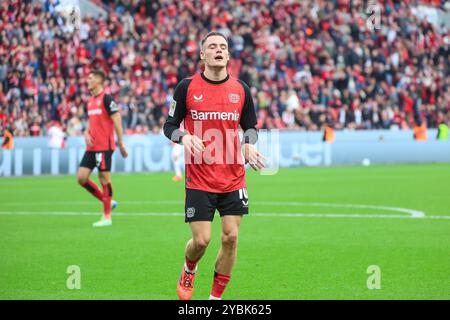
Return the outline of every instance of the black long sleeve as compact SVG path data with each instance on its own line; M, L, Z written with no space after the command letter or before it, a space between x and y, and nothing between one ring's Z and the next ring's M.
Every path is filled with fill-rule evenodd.
M255 109L253 101L251 94L250 89L246 83L240 80L238 80L244 88L245 95L245 99L243 108L241 116L240 125L244 132L243 143L247 143L254 144L257 142L258 136L258 132L256 126L257 122L257 118Z
M119 111L118 105L116 104L112 95L106 94L105 94L103 99L104 107L105 107L108 114L110 116L115 113Z
M187 90L189 85L191 81L190 79L183 79L175 88L173 100L170 106L168 117L164 125L163 129L165 136L175 143L181 143L182 137L187 134L180 130L180 125L184 118L186 114L186 102Z

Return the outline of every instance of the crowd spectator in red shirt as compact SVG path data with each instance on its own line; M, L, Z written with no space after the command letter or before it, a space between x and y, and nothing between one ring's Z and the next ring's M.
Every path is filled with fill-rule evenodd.
M69 135L79 135L86 120L84 110L88 95L85 78L91 68L100 67L108 74L108 92L112 94L120 107L127 134L152 132L158 133L165 118L176 83L199 70L198 45L200 38L210 30L216 30L230 36L231 59L228 71L243 80L250 86L257 111L259 127L298 130L321 130L331 121L336 129L412 129L418 121L426 121L428 128L436 127L441 119L450 119L450 89L449 62L450 30L417 18L411 10L419 4L442 8L445 1L391 0L377 1L382 8L380 29L367 29L366 1L327 1L323 0L291 1L283 0L245 1L241 0L161 1L127 0L93 1L107 9L108 15L96 18L85 17L75 27L61 11L58 0L32 1L4 0L0 5L0 127L11 125L16 136L46 134L47 123L58 121Z

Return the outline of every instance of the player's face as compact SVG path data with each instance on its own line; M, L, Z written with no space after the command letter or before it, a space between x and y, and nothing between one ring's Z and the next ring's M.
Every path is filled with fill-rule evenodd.
M90 92L94 91L102 85L102 81L100 77L95 75L95 74L90 73L87 80L87 85Z
M229 56L228 47L227 41L221 36L210 36L205 42L200 53L200 57L207 67L213 67L211 68L217 67L222 68L226 67L229 60Z

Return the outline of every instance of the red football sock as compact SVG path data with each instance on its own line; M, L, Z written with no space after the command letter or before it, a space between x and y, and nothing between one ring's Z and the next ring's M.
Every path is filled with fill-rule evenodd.
M227 285L230 280L231 275L225 275L215 272L214 274L214 278L212 287L211 296L215 297L216 298L221 298L224 291Z
M196 266L197 266L198 260L196 261L189 260L186 256L185 259L186 266L190 271L195 272Z
M103 200L102 198L104 209L104 218L107 219L111 219L111 207L112 191L112 187L110 183L106 184L102 184L103 190Z
M83 185L82 186L95 197L99 200L103 202L103 194L98 187L93 181L89 180Z

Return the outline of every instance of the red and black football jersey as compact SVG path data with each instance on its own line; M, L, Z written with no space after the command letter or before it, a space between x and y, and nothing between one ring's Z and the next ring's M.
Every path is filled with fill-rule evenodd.
M114 126L111 115L118 111L118 106L114 101L112 96L103 91L99 95L91 97L87 103L88 125L89 132L93 141L93 146L87 146L87 151L106 151L115 149Z
M170 107L168 118L164 126L164 134L174 142L180 143L183 136L187 133L195 135L202 139L206 149L202 154L200 159L186 153L186 187L211 192L222 193L234 191L245 187L245 170L241 153L241 146L238 133L239 125L244 131L244 136L247 143L256 143L257 136L256 132L256 114L249 87L241 80L228 76L223 81L211 81L202 73L181 81L175 89L173 102ZM183 121L185 132L178 129ZM255 133L249 136L248 132Z

